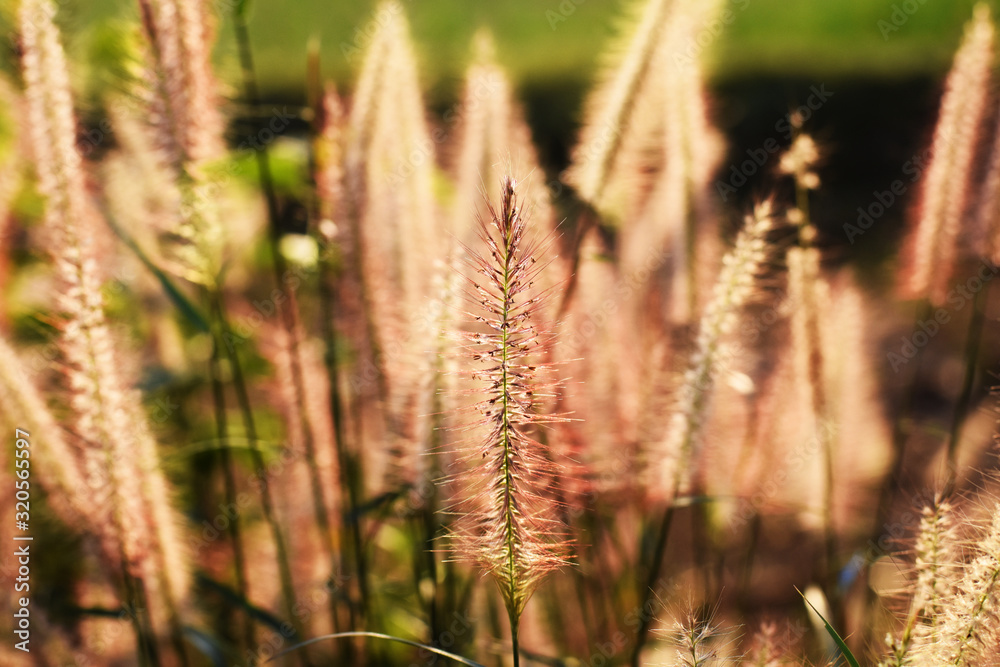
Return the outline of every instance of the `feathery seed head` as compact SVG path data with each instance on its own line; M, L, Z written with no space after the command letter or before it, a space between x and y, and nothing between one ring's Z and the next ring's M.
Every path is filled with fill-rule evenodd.
M343 145L344 113L341 100L335 87L331 83L325 90L320 107L319 131L314 146L316 158L316 180L317 192L320 202L320 219L335 225L342 224L345 217L343 195Z
M474 60L467 73L461 108L454 169L456 185L450 231L458 239L466 243L475 231L475 219L488 215L485 202L499 199L502 194L498 187L506 173L541 173L536 152L532 144L531 132L516 101L508 78L494 60L492 39L487 31L476 34ZM524 208L531 211L532 228L544 230L541 235L548 234L552 226L552 212L545 189L529 184L522 184L519 191Z
M203 0L139 0L143 23L148 38L155 70L151 73L156 86L152 94L150 119L158 125L159 138L175 165L196 164L219 156L223 150L222 135L223 122L216 102L216 82L212 73L210 60L213 29L210 22L210 12Z
M392 362L379 369L386 406L399 462L417 453L411 427L414 421L414 407L421 402L417 372L429 372L426 342L434 335L432 319L421 317L432 292L433 271L428 268L441 254L443 243L434 197L432 180L437 148L426 125L416 65L405 17L399 3L384 3L383 20L372 37L356 87L344 137L345 198L352 214L352 239L364 291L366 318L372 327L372 347L381 350L397 349ZM397 469L410 476L405 464Z
M98 260L90 240L97 215L88 199L82 157L76 144L75 120L67 65L53 17L56 13L50 0L28 0L22 4L19 23L23 42L22 66L40 191L46 200L46 225L56 236L50 252L62 285L57 304L62 315L60 345L69 405L73 414L71 442L93 510L82 514L94 522L86 527L99 536L106 557L143 581L149 594L150 612L157 624L167 616L173 623L188 588L184 555L173 522L172 511L153 440L144 421L137 393L131 389L121 370L121 358L104 314Z
M733 248L724 256L720 273L714 289L713 296L701 319L694 350L679 390L679 399L672 415L662 453L661 492L668 494L687 489L687 466L693 458L693 450L705 418L714 381L723 360L724 338L735 328L740 310L754 294L757 281L769 256L767 237L774 224L772 206L769 201L757 206L739 235Z
M819 161L820 155L819 150L815 142L809 135L799 134L788 151L781 156L779 167L781 173L794 176L797 182L804 188L814 190L819 187L819 178L813 169Z
M981 2L976 6L973 19L968 25L947 80L932 144L933 156L921 188L919 213L905 246L901 290L906 298L929 298L934 305L941 305L945 300L958 253L958 241L970 194L974 164L985 112L994 51L995 31L988 6Z
M542 298L533 291L533 282L544 264L535 260L542 248L526 240L527 224L516 192L518 185L512 178L504 179L499 209L489 205L490 220L480 219L481 243L486 252L470 251L475 275L469 297L478 311L473 315L480 328L463 336L480 369L470 374L484 384L485 398L476 405L482 437L466 458L473 472L467 476L466 493L455 505L464 514L456 530L458 556L478 563L495 578L512 619L515 623L537 584L549 572L566 562L566 546L559 522L553 518L554 500L549 496L555 473L542 445L532 434L539 423L558 421L559 417L538 414L538 398L546 393L546 383L538 381L542 347L547 344L547 335L539 330L534 319Z
M981 665L986 658L994 655L1000 618L1000 504L993 508L991 524L975 544L975 553L972 560L963 566L964 571L960 576L944 582L948 590L947 596L930 604L914 600L914 604L921 604L924 613L940 612L932 631L918 635L911 652L915 664L962 666ZM936 530L941 529L932 518L927 526Z

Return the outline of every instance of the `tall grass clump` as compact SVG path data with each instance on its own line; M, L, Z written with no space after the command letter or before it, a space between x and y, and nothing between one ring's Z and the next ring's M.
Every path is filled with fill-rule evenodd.
M518 102L519 85L537 92L540 80L511 78L501 57L510 43L478 32L462 80L425 82L401 1L380 1L337 57L364 52L353 84L327 82L318 39L307 47L305 104L267 118L275 92L258 84L247 1L136 0L139 10L71 40L91 49L78 67L63 53L55 0L18 0L16 50L24 90L0 90L0 424L31 432L32 539L31 622L38 664L428 665L441 657L466 665L732 665L833 664L932 667L995 664L1000 519L961 515L975 485L981 506L997 511L993 431L979 377L992 358L986 269L997 253L1000 140L988 132L994 29L986 4L977 5L946 84L929 166L912 189L915 219L896 275L878 277L885 261L852 267L845 243L825 233L839 209L836 164L845 153L837 103L788 115L789 131L755 148L734 146L732 176L716 176L725 150L716 125L752 130L771 92L726 84L713 104L710 44L754 22L745 1L630 0L631 21L580 112L578 144L561 155L561 134L532 138L561 106ZM949 476L929 509L897 513L904 496L931 487L946 436ZM0 470L0 496L9 506L29 492ZM899 349L903 310L917 302L917 328ZM740 202L754 187L778 193L749 212ZM16 649L3 645L0 663L24 664ZM963 359L952 322L969 325ZM4 581L19 572L9 553L0 562ZM893 443L883 416L893 405L897 416ZM0 601L0 628L19 622ZM966 456L977 463L959 471L958 434ZM0 538L17 535L9 516Z
M181 610L188 601L190 569L178 533L178 523L153 439L141 411L138 395L128 384L117 355L115 338L105 317L98 260L92 240L98 220L89 195L82 160L75 141L76 127L67 64L52 17L56 10L48 0L34 0L21 4L22 69L30 121L30 135L39 181L39 189L45 200L45 226L51 237L51 252L61 286L56 307L60 315L59 350L72 423L71 440L91 494L90 500L102 515L95 532L100 535L106 556L122 565L124 602L149 609L149 618L135 621L140 644L139 654L154 662L159 652L157 637L172 634L174 659L183 663L186 651L181 638Z
M472 359L483 366L471 376L482 383L483 399L474 406L481 417L474 426L481 432L463 464L470 467L459 498L450 510L460 514L456 527L456 556L475 562L493 577L504 601L510 621L514 665L519 664L518 622L527 602L543 577L566 563L566 541L555 516L550 490L555 473L536 432L540 424L558 419L537 412L546 384L538 381L540 357L549 335L538 329L534 318L545 296L532 292L533 282L545 265L544 246L526 242L527 218L520 205L514 178L505 178L499 205L489 205L489 218L480 220L480 244L470 254L475 277L470 277L472 289L469 296L477 311L471 315L482 327L463 336Z

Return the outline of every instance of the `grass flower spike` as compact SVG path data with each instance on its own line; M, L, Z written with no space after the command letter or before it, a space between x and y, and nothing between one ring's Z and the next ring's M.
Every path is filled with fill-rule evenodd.
M942 620L936 641L918 646L914 652L915 664L966 666L994 664L998 615L998 600L1000 596L1000 516L1000 506L994 506L992 514L993 518L989 528L976 544L976 552L972 561L964 565L964 573L951 595L942 601L941 614Z
M31 127L31 140L39 177L39 189L45 200L45 224L53 239L51 250L61 287L56 308L62 313L59 347L73 423L71 442L79 459L90 504L96 509L86 517L92 519L107 558L124 569L126 601L145 605L156 629L149 633L137 629L137 635L151 635L169 625L177 657L184 659L180 614L186 603L190 587L187 555L179 540L178 522L153 438L141 410L139 398L121 371L121 355L104 313L98 257L92 241L98 218L89 198L82 157L75 142L76 128L67 63L53 19L54 7L46 0L23 3L19 17L24 50L22 62ZM142 584L142 591L134 594L130 577ZM146 647L154 656L157 650L150 645Z
M515 193L516 182L508 177L503 183L500 209L490 206L490 220L481 220L481 242L489 250L484 254L473 251L471 260L477 273L486 277L482 283L474 280L472 298L482 313L472 315L488 332L466 332L465 337L474 359L486 367L472 374L474 379L486 382L485 398L475 406L483 417L478 424L486 433L467 458L474 469L467 488L456 508L464 516L458 527L459 556L474 561L494 577L508 609L517 665L517 624L523 608L543 576L566 563L566 543L553 516L554 504L546 490L551 487L553 471L542 444L531 434L538 423L557 421L558 417L540 416L535 409L545 383L534 382L539 367L532 359L539 356L547 339L535 326L534 315L545 296L532 293L532 283L544 265L535 262L539 244L526 244L526 221Z
M771 204L765 203L758 206L730 252L724 257L722 269L714 289L714 295L702 317L693 355L679 392L679 400L672 417L665 444L664 466L666 470L663 479L668 494L686 490L684 475L693 456L693 451L706 414L714 380L724 360L724 339L735 327L739 310L752 297L758 276L768 256L767 235L773 227Z
M932 145L933 157L923 184L919 218L910 236L903 290L907 298L928 298L936 305L941 305L945 300L958 252L959 235L970 193L976 153L986 109L987 93L994 51L995 30L987 5L979 4L968 27L948 78Z

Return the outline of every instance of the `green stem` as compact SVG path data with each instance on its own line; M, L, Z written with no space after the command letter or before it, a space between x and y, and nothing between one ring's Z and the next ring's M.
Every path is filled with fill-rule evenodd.
M447 658L469 667L485 667L481 664L441 649L398 637L388 635L381 633L362 631L355 632L343 632L314 638L291 647L274 656L272 661L305 646L330 639L341 638L362 637L382 639L395 642L422 649Z
M675 513L675 507L678 485L675 484L673 497L668 505L660 522L657 539L647 575L645 585L641 595L642 602L640 606L640 624L637 632L635 645L631 658L631 667L641 667L641 653L647 638L654 616L647 612L647 608L652 600L657 581L660 575L668 541L670 530Z
M120 547L119 551L123 566L123 584L126 601L124 606L130 612L131 622L136 637L139 661L140 667L159 667L160 662L152 631L140 616L141 612L147 608L145 595L141 591L140 582L127 571L127 563L124 548Z
M256 475L260 481L260 492L262 512L269 528L275 545L284 610L288 621L301 637L302 631L298 616L294 612L296 606L294 588L289 559L283 535L275 513L273 500L261 451L252 407L238 354L233 346L226 345L227 356L231 364L238 403L241 411ZM225 315L225 308L220 295L216 294L219 301L217 309L225 341L234 339ZM306 663L305 658L300 659Z
M838 549L836 529L834 521L834 460L830 413L825 388L825 373L816 289L817 277L808 272L804 272L803 290L805 302L805 328L812 407L816 426L815 436L820 440L825 478L823 511L824 521L824 542L826 561L824 586L835 626L842 627L845 619L837 584L837 555ZM795 180L797 206L802 216L798 231L798 246L806 252L812 249L815 230L811 224L809 192L797 175ZM812 266L806 261L805 267Z
M946 498L954 489L957 482L957 459L961 433L971 400L977 369L979 353L986 314L986 305L990 282L985 282L975 297L973 313L970 319L965 352L965 370L961 392L956 405L949 434L947 453L947 474L944 494Z
M347 519L342 523L344 534L341 541L343 551L342 562L349 562L346 553L349 544L353 554L354 568L357 575L363 615L367 613L367 574L360 527L360 517L358 509L363 492L363 473L359 458L348 443L344 421L343 400L340 388L341 373L338 356L338 337L335 321L337 308L335 288L331 284L332 278L328 260L320 264L320 300L322 311L322 324L325 343L325 362L330 390L330 410L334 428L335 444L339 475L336 485L341 494L342 513ZM355 623L353 606L350 610L350 623Z
M216 425L216 432L220 447L223 471L225 501L229 507L236 507L236 492L235 469L229 445L228 423L224 390L220 367L222 359L221 346L225 345L221 331L221 316L218 298L210 296L210 311L213 322L213 348L210 369ZM246 562L241 536L241 518L237 513L230 517L228 532L233 551L237 589L241 598L249 603L249 589L247 577ZM250 613L243 613L243 629L245 645L249 648L254 647L254 624Z
M912 369L898 414L893 421L891 440L892 446L892 459L889 471L882 484L879 495L871 541L875 543L876 547L869 556L864 575L866 584L870 583L871 563L879 556L878 543L881 537L896 495L901 490L907 437L909 432L907 421L911 415L916 398L920 365L925 347L920 347L911 362ZM871 645L879 639L873 633L875 626L871 615L877 604L878 597L872 586L866 585L865 623L867 644ZM919 330L919 323L927 319L931 312L931 304L924 299L917 307L912 328L913 333Z
M509 593L507 604L515 650L515 667L518 661L517 652L516 628L519 616L515 599L517 592L517 569L515 524L514 509L515 501L513 495L514 481L511 463L514 455L511 434L513 427L510 419L508 366L509 324L512 297L510 293L512 255L511 250L512 239L504 237L503 302L501 317L501 377L500 384L502 412L503 461L501 467L503 478L503 496L505 547L507 559L507 584Z
M509 610L509 618L511 629L512 649L513 667L519 667L520 661L519 634L519 617L513 610Z

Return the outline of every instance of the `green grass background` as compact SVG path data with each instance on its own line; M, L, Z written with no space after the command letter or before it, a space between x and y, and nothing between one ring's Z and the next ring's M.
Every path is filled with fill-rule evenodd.
M707 48L715 79L767 76L845 77L861 76L900 77L944 72L974 3L969 0L729 0L734 21ZM519 84L533 85L590 80L604 50L636 3L631 0L403 0L418 51L425 86L429 89L454 89L468 60L471 36L481 26L487 26L495 35L500 60ZM375 16L375 0L251 0L252 36L263 87L271 96L301 95L305 73L306 45L311 37L321 41L325 74L348 86L358 67L343 56ZM85 49L95 26L114 17L135 17L134 0L60 0L61 14L73 49ZM225 76L235 81L236 67L231 26L225 15L228 0L210 0L221 17L218 60ZM894 8L906 6L918 8L897 31L884 38L878 21L890 21ZM553 28L549 18L571 8Z

